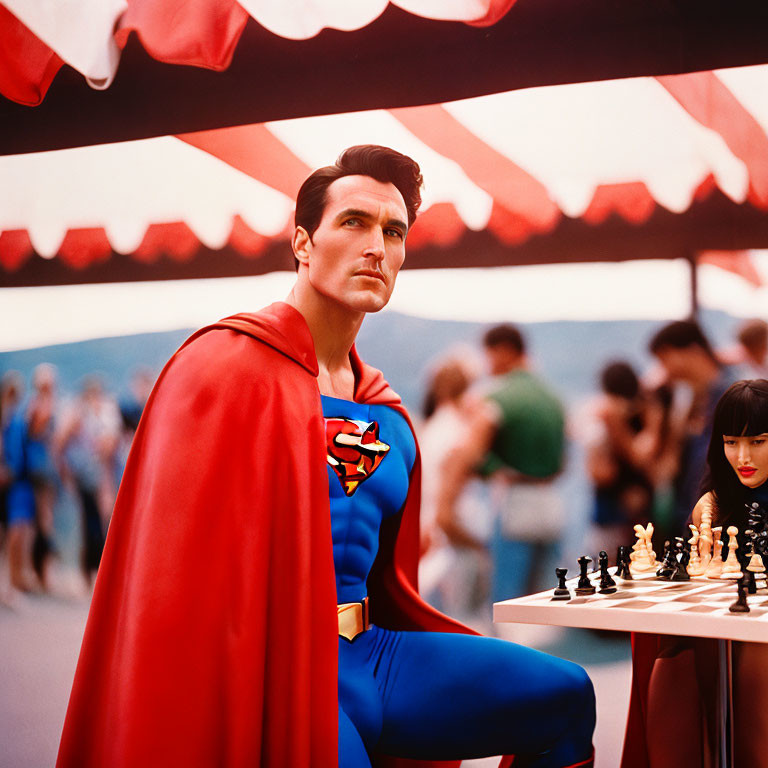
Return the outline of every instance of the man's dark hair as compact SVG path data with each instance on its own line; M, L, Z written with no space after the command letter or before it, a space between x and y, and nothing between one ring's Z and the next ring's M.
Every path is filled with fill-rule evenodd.
M483 343L486 348L493 348L499 346L506 346L514 350L519 354L525 354L525 343L522 335L518 328L510 324L502 324L491 328L485 334L483 338Z
M295 217L295 225L304 228L311 238L321 221L327 201L327 188L337 179L350 175L365 175L383 183L392 183L403 196L407 212L409 228L414 224L421 201L420 190L423 180L419 165L409 157L389 148L376 145L358 145L346 149L338 158L335 164L315 170L304 182L297 195Z
M664 326L653 336L649 344L649 351L655 355L667 348L678 349L684 349L694 346L700 347L713 361L718 362L711 346L699 325L693 321L687 320L685 321L675 321Z
M632 366L623 361L617 361L607 365L601 372L601 385L604 392L608 394L631 400L638 396L640 389L639 380Z
M757 347L765 345L768 340L768 323L759 319L753 319L743 323L738 332L738 339L744 347L750 350Z

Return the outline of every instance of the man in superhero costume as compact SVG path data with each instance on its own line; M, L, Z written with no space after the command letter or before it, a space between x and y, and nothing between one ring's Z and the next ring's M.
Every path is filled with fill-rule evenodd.
M362 363L353 344L365 314L385 307L405 255L404 241L420 203L421 174L413 160L386 148L367 146L348 149L335 164L312 174L299 191L293 248L298 264L297 282L288 298L257 313L232 316L193 335L169 361L149 399L128 460L95 590L61 742L58 768L150 766L344 766L397 765L412 757L424 764L506 753L505 765L547 768L591 764L594 698L590 680L578 666L501 640L480 637L421 602L416 590L420 461L408 415L380 372Z

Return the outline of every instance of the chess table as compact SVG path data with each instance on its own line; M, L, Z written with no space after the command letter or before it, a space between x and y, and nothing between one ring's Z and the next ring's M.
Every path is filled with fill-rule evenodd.
M566 582L573 596L567 601L552 600L554 590L494 603L494 622L524 623L710 638L718 639L721 661L719 714L720 738L716 758L717 768L733 768L733 740L732 641L768 642L768 595L747 595L750 613L730 613L729 606L736 601L737 589L734 581L693 578L689 581L675 582L658 580L653 573L636 577L631 581L616 580L617 592L610 594L575 595L577 577ZM599 575L595 572L591 576L595 587L599 587Z

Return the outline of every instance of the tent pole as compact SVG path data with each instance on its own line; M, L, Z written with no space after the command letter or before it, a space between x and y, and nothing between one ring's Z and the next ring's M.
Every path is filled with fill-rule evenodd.
M699 311L698 286L698 271L697 256L696 252L690 252L685 255L689 265L690 281L690 307L689 320L698 321Z

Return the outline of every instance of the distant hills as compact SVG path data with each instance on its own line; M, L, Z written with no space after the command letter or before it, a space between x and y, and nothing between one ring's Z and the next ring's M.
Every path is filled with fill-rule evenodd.
M526 336L533 364L569 404L575 404L594 390L601 366L612 360L624 359L641 369L648 365L647 342L660 323L649 321L584 322L561 321L520 324ZM366 361L384 371L393 387L400 393L408 407L415 412L420 408L430 363L452 349L469 346L478 349L486 324L423 319L391 311L367 317L358 340L358 349ZM75 392L83 375L100 371L109 388L119 393L126 387L132 371L142 365L159 372L165 362L194 329L181 329L176 331L107 338L0 353L0 370L17 369L28 377L35 365L43 361L53 363L59 369L61 389L65 393ZM721 312L708 311L703 314L702 323L716 345L729 344L739 320Z

